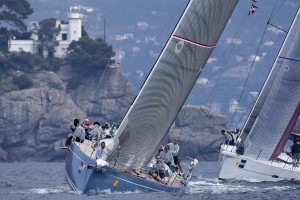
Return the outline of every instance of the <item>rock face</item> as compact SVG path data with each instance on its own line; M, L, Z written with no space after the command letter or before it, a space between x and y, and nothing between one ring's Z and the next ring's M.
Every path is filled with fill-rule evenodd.
M178 137L180 147L179 156L181 160L188 156L202 160L217 160L218 156L217 150L218 150L223 139L223 137L220 133L222 129L226 128L227 120L225 116L217 115L212 114L207 107L199 106L193 106L190 105L183 107L176 120L174 125L170 131L170 133L167 138L166 143L172 142L174 137Z
M73 76L71 67L64 67L57 73L45 71L34 73L30 75L34 83L34 87L27 89L6 93L0 97L0 106L1 112L0 117L0 161L53 161L64 160L67 152L59 149L64 143L67 133L71 131L69 127L73 122L73 118L78 118L83 119L87 117L92 121L107 122L120 122L126 113L136 95L134 88L126 76L118 68L107 68L106 70L93 73L87 73L81 72L81 76ZM226 118L222 116L213 116L206 107L186 106L180 113L165 142L169 141L175 136L180 137L180 156L184 157L188 155L202 159L209 160L216 159L217 154L213 152L218 148L221 138L220 131L226 124ZM76 88L67 90L66 86L70 79L75 79L78 84Z
M1 96L0 101L1 116L0 121L0 161L45 161L64 160L66 155L60 148L64 143L67 133L71 131L69 127L73 122L73 118L78 118L83 119L87 116L93 116L93 120L120 121L135 96L135 92L133 87L128 80L126 76L116 69L109 69L105 78L105 84L102 84L98 92L92 82L89 84L83 84L92 80L92 76L87 76L86 79L81 77L81 81L78 88L72 91L68 94L66 91L66 84L60 76L52 72L44 71L30 75L34 83L34 88L10 92ZM93 78L96 79L96 74Z

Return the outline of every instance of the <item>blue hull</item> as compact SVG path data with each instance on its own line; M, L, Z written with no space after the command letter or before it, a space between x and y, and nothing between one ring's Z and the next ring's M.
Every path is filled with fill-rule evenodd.
M133 192L137 191L146 192L157 192L162 191L176 193L184 192L186 188L185 186L176 187L145 179L125 172L119 171L113 168L109 167L103 167L99 170L86 167L95 165L95 161L82 152L79 147L72 142L67 154L65 170L66 170L66 179L69 184L73 190L83 194L93 194L101 192Z

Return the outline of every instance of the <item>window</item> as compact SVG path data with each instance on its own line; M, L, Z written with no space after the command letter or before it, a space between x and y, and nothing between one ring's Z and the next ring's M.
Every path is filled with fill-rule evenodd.
M67 34L62 34L62 40L66 41L67 39Z

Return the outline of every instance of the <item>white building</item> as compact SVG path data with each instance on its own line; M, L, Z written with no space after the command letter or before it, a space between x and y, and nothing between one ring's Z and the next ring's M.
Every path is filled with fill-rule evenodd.
M83 16L80 12L80 8L77 6L72 6L68 15L68 24L62 23L60 19L56 21L56 28L60 27L60 32L56 39L59 45L55 48L54 57L61 58L66 57L66 51L69 45L73 41L77 41L81 38L82 34L82 18ZM19 52L23 51L32 53L34 54L38 52L37 48L39 43L37 32L38 28L38 22L32 22L30 27L32 34L30 40L16 40L15 38L8 40L8 48L9 52ZM44 56L48 56L48 52L43 52Z
M209 103L207 104L211 112L211 113L216 114L220 114L221 112L221 104L213 102L214 103Z
M238 104L239 104L237 100L233 99L231 99L231 101L229 111L231 113L237 112L238 113L242 113L246 112L246 109L242 107L239 106Z

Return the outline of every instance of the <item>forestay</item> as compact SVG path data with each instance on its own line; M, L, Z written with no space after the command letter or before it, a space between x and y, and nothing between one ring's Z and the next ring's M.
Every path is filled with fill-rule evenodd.
M244 146L244 155L253 158L263 160L267 160L276 158L282 150L297 120L300 113L300 50L300 24L299 9L297 14L281 49L255 105L246 123L241 136L242 140L238 146Z
M173 33L169 39L164 49L153 68L141 90L127 113L120 126L119 131L115 137L118 142L118 148L109 159L110 162L124 167L128 169L136 169L148 164L155 153L158 147L168 132L172 124L190 92L208 59L230 17L233 10L237 3L237 0L191 0L187 6Z

